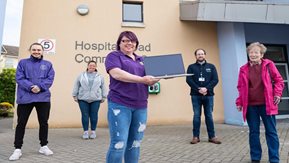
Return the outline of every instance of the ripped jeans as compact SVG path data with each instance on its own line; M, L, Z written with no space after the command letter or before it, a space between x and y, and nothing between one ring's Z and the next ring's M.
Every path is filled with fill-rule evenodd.
M144 135L144 131L146 127L147 115L147 108L138 109L134 108L130 108L113 102L108 99L108 122L110 134L110 144L109 149L106 156L106 163L122 163L123 157L124 155L124 163L138 163L140 150L140 145Z

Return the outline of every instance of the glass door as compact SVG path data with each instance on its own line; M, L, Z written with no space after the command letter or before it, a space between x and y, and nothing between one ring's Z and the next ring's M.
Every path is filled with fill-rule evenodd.
M282 76L284 80L285 88L284 88L282 96L281 101L279 104L279 114L289 114L289 82L288 77L289 79L288 74L288 65L284 63L283 64L281 63L277 63L275 64L277 68Z
M267 47L267 51L264 56L264 58L266 58L272 60L275 64L277 68L282 76L284 80L285 88L284 88L282 96L281 101L279 104L279 115L282 115L289 114L289 84L288 65L288 59L287 50L285 45L264 45Z

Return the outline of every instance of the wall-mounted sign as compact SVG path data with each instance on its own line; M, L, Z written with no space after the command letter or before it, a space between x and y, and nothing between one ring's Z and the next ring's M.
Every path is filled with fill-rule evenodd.
M102 63L102 65L105 61L106 55L111 52L117 50L117 44L109 41L105 41L89 42L81 40L76 40L74 43L74 49L76 52L74 58L77 63L81 63L83 62L87 63L92 60L93 60L97 63ZM152 47L151 43L147 43L145 44L140 44L139 43L138 48L136 53L139 55L145 55L151 52L151 47Z
M44 48L44 54L55 54L56 46L56 40L54 39L38 39L38 43L40 43Z

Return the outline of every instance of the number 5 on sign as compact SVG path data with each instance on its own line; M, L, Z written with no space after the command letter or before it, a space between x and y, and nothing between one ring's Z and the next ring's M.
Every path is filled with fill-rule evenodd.
M44 54L55 54L56 44L56 40L54 39L38 39L38 43L40 43L44 48Z

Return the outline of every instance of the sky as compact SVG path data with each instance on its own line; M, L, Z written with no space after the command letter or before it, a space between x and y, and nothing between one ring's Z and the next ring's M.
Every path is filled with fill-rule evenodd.
M7 0L6 9L5 19L4 24L3 39L3 43L4 45L8 45L19 46L20 38L21 24L22 16L23 0Z

